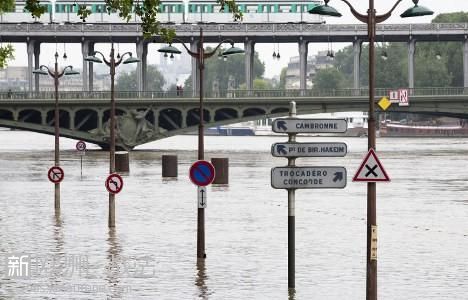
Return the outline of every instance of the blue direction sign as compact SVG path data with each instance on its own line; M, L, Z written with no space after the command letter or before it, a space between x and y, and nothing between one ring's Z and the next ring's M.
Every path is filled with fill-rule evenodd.
M278 119L274 120L272 124L272 128L273 132L280 133L342 133L346 132L347 128L347 123L345 119L306 119L286 118L284 119Z
M199 160L192 164L189 171L190 180L196 185L199 186L206 186L212 183L215 177L215 171L214 167L210 162L202 160Z
M271 153L275 157L344 157L347 153L347 145L344 143L297 143L276 143L272 145Z

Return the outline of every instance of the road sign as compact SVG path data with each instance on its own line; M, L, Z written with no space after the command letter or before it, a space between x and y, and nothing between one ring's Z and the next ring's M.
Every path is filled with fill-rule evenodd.
M271 173L271 187L278 189L308 189L331 188L344 188L346 185L346 169L343 167L333 167L327 166L325 167L280 167L272 168Z
M60 183L64 178L64 173L63 169L58 166L52 166L48 171L48 178L51 182L56 183Z
M374 182L386 182L390 181L389 177L386 172L378 158L374 150L371 148L362 162L358 170L353 178L353 181Z
M391 90L389 93L389 99L391 103L399 103L399 91L397 90Z
M282 119L278 119L274 120L272 124L272 128L273 132L280 133L342 133L346 132L347 128L347 123L345 119L307 119L287 118Z
M398 90L399 96L399 106L409 106L409 98L408 89L400 89Z
M385 111L386 110L390 107L392 103L391 103L387 97L383 97L379 100L378 104L381 109Z
M122 190L123 186L123 179L120 175L116 173L113 173L109 175L106 180L105 185L108 192L113 194L117 194Z
M80 152L84 152L86 149L86 144L85 142L80 140L80 142L79 140L76 144L76 150Z
M202 160L199 160L192 164L189 171L190 180L196 185L199 186L206 186L212 183L215 177L215 171L214 167L210 162Z
M198 202L198 208L206 208L207 206L207 194L206 187L204 186L198 186L197 188L197 192L198 198L197 196Z
M276 143L272 145L271 152L274 157L344 157L347 153L347 145L344 143Z

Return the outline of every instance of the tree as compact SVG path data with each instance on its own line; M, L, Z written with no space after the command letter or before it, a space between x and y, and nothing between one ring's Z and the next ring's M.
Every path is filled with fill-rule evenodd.
M245 59L244 55L232 55L227 57L226 61L213 57L205 60L204 79L204 87L205 91L212 91L213 82L217 79L219 83L219 90L227 90L229 77L232 76L235 82L235 86L237 87L245 82ZM264 63L260 61L260 60L256 51L254 56L253 75L254 78L263 78L263 76L265 69ZM192 90L192 76L190 75L185 82L184 86L185 90ZM206 51L208 52L214 50L208 47ZM225 49L220 49L222 53Z
M318 70L314 78L314 84L313 88L318 90L325 89L340 89L345 87L345 78L342 72L341 72L335 67L329 67L324 69Z
M148 65L147 70L147 89L153 91L161 91L166 82L162 74L155 65ZM118 76L116 84L116 90L125 91L138 91L136 70L129 72L125 72Z
M4 46L0 46L0 69L6 68L8 60L10 60L14 58L13 54L14 50L12 46L11 45L8 45ZM14 10L14 6L15 2L14 0L3 0L1 1L0 2L0 15L5 12L11 11Z
M278 88L281 89L285 89L286 85L286 79L287 71L287 67L286 67L282 68L282 69L280 73L280 80Z

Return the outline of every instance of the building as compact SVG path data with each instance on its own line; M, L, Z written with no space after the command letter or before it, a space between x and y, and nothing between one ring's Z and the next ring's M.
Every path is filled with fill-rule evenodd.
M306 78L307 88L313 88L313 80L317 71L328 67L332 66L333 61L331 57L327 55L328 51L320 51L315 55L307 57L307 63ZM286 89L300 89L300 73L299 56L295 56L291 57L287 67L285 85Z

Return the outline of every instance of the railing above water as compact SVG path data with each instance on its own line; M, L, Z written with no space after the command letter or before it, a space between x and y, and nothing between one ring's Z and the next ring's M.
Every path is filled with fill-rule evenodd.
M363 97L369 96L369 91L366 87L361 89L344 89L322 90L309 89L307 90L293 89L279 90L227 90L216 92L208 92L204 93L205 100L216 99L260 99L281 100L295 98L324 98ZM191 90L186 90L182 91L115 91L115 99L137 99L148 100L169 99L173 100L182 99L197 99L200 97ZM410 96L447 96L468 95L468 88L458 87L430 87L426 88L416 88L408 90ZM64 91L59 93L59 99L64 100L109 100L111 96L111 91ZM4 91L0 93L0 99L5 100L51 100L55 99L55 92L51 91L31 92L15 92ZM378 88L376 91L376 97L388 96L391 90L396 90L389 88Z

